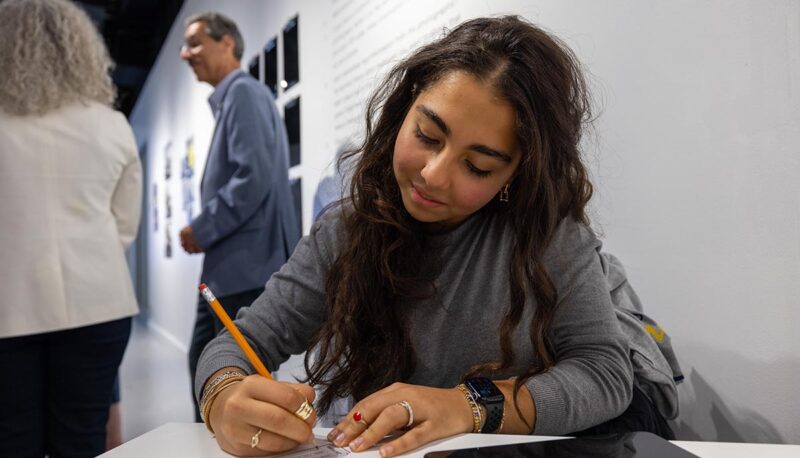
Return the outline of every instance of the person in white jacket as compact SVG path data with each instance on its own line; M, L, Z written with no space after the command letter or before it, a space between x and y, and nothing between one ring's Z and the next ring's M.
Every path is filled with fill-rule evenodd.
M113 383L130 334L131 319L138 311L124 252L135 238L141 213L141 167L133 134L124 116L111 107L116 94L109 73L112 63L96 29L83 11L66 0L7 0L0 3L0 227L0 403L0 456L96 456L104 451L106 423Z

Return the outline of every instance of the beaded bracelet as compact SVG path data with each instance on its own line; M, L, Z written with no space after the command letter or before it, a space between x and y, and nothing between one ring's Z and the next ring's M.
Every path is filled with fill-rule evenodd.
M456 387L464 394L466 399L470 406L472 412L473 418L473 428L472 433L479 433L481 430L483 421L480 409L478 405L475 401L472 396L469 392L464 384L461 384Z

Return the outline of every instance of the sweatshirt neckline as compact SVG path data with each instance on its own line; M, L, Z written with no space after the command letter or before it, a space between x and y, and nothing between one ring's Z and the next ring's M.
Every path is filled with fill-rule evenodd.
M428 233L426 238L430 246L443 247L452 245L463 239L465 235L471 231L479 222L485 218L482 211L478 211L470 216L455 228L443 232L435 233Z

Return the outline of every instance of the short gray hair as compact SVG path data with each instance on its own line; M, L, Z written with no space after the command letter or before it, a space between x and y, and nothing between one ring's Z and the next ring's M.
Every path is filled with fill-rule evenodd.
M213 12L206 12L193 15L188 18L185 24L186 27L196 22L201 22L206 25L205 32L209 36L216 41L220 41L224 35L230 35L234 41L234 47L233 52L236 59L241 61L244 50L244 41L240 32L235 22L229 18L219 13Z
M115 97L115 91L110 74L113 64L97 29L83 10L66 0L0 0L0 108L14 115L41 115L73 102L95 101L111 106Z

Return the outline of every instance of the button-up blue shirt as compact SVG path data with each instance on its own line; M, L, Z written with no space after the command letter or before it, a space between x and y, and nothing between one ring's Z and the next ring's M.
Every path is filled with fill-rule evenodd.
M239 75L243 75L245 73L240 69L236 69L224 77L215 88L215 89L209 97L208 101L215 119L217 122L218 120L219 114L222 107L222 103L226 93L231 84Z

